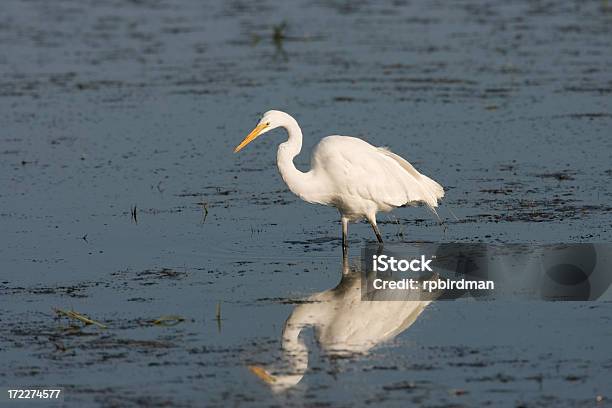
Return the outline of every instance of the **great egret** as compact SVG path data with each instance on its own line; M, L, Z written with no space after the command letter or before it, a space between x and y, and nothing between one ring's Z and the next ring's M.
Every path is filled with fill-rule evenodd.
M264 114L259 123L233 151L238 152L262 134L279 127L285 128L288 133L288 140L278 146L277 163L281 176L291 191L305 201L336 207L341 214L343 248L348 246L348 222L365 218L371 225L379 242L384 242L376 223L376 213L380 211L387 212L396 207L424 203L435 212L438 201L445 195L441 185L420 173L406 160L383 147L376 147L358 138L334 135L323 138L315 148L311 158L311 170L303 173L294 166L293 159L301 152L302 142L302 132L296 120L284 111L270 110Z

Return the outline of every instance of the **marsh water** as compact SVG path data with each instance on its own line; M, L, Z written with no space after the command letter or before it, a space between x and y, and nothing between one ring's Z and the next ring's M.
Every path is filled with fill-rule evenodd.
M424 208L407 208L378 216L383 236L388 242L610 242L612 235L612 113L610 109L612 8L606 1L569 2L263 1L25 1L5 0L0 8L0 387L64 387L64 403L82 406L286 406L360 406L377 404L442 406L513 405L594 406L599 395L603 406L612 398L612 307L610 302L432 302L409 326L362 352L333 353L308 326L300 335L307 349L307 368L298 384L275 390L251 369L279 363L284 323L294 310L341 283L343 269L339 217L334 209L304 203L288 191L276 169L276 146L285 136L280 130L265 135L237 155L231 152L267 109L281 109L294 115L304 130L304 149L295 164L307 170L310 150L321 137L331 134L353 135L390 148L447 188L441 212L446 230ZM350 264L358 264L361 247L375 238L367 224L350 225ZM104 329L56 316L54 309L74 310L108 326ZM163 315L182 319L154 324Z

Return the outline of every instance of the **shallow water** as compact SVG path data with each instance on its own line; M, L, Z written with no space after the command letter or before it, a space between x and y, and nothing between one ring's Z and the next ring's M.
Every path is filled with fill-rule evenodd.
M292 112L305 131L304 152L296 162L307 169L310 148L323 136L334 133L358 136L392 149L448 188L441 214L448 226L445 232L423 208L400 209L378 218L387 241L510 242L609 242L612 235L612 173L610 44L612 12L606 2L426 2L262 2L257 8L248 2L96 1L6 1L0 3L0 320L0 386L65 386L66 401L85 405L240 405L353 405L422 403L426 405L590 405L598 394L610 396L610 303L476 302L433 302L406 331L364 355L328 357L308 332L309 368L299 385L283 393L274 393L246 368L251 364L268 364L278 360L283 323L300 300L334 287L341 279L340 225L334 209L305 204L288 192L275 167L275 146L285 136L270 132L236 156L231 151L268 108ZM89 327L74 331L66 319L56 320L53 308L74 309L108 325L106 330ZM368 225L358 224L350 227L351 258L354 264L365 241L374 239ZM181 315L187 320L169 328L149 323L163 315ZM282 39L274 40L274 29L286 21Z

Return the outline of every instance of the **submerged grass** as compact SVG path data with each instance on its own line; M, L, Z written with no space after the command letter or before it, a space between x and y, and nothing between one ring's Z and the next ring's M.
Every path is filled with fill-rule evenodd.
M221 302L217 302L216 307L215 318L217 323L217 327L219 334L221 331Z
M166 315L152 321L152 324L159 326L167 326L165 327L174 326L186 320L182 317L177 315Z
M93 325L106 330L107 326L101 323L91 319L81 314L74 311L65 310L56 308L54 310L58 316L63 316L83 322L86 325Z

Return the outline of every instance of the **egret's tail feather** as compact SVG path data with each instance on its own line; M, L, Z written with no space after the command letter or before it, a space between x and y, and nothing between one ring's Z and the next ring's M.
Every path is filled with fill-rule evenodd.
M420 174L420 181L423 188L426 192L430 198L430 200L426 200L426 203L432 207L438 207L438 201L444 197L444 191L442 186L438 183L426 176Z
M395 160L412 178L418 182L422 193L421 199L434 213L437 216L434 208L438 206L438 202L444 195L444 190L441 185L428 177L420 173L407 161L400 156L383 147L378 147L379 151Z

